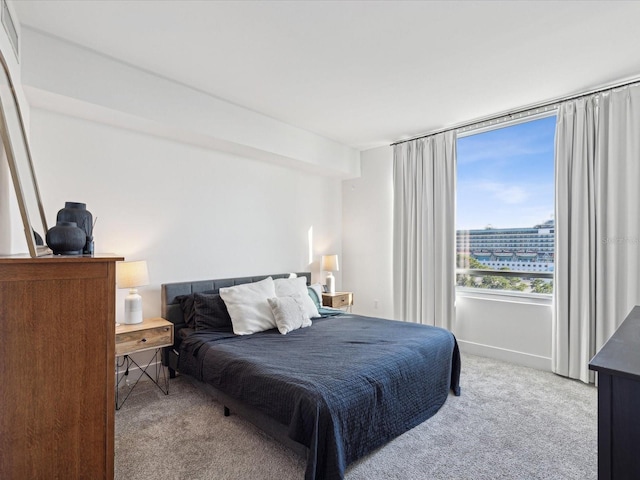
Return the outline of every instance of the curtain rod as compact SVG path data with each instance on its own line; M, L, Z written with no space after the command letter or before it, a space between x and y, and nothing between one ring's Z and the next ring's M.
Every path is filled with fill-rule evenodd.
M467 129L472 130L470 127L477 126L481 129L483 123L491 121L505 119L538 109L547 109L564 102L592 95L610 90L640 83L640 76L635 76L622 81L593 89L582 93L569 95L546 101L536 103L521 107L511 110L507 110L500 113L483 117L470 121L460 123L452 126L439 129L404 140L399 140L389 145L393 146L453 130Z

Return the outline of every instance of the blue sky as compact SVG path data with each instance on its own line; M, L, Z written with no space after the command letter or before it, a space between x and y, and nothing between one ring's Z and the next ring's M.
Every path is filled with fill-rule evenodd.
M494 228L529 227L553 218L554 206L554 142L556 117L552 116L461 138L457 140L457 198L456 217L457 229L479 229L491 224Z

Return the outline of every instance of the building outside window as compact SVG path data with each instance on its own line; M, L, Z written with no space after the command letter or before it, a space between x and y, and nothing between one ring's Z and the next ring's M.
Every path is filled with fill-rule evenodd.
M551 294L553 289L554 255L555 251L554 202L554 162L555 114L536 118L458 136L457 144L457 176L456 237L457 287L464 289L504 290L536 294Z

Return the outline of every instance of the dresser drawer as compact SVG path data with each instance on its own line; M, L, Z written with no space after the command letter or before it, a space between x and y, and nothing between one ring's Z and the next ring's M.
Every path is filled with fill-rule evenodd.
M116 345L115 347L116 355L123 355L165 346L171 346L173 343L173 326L159 326L142 330L124 332L116 334Z

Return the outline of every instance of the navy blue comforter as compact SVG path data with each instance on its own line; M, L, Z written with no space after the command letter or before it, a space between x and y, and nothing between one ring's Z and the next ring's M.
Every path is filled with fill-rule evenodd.
M309 448L305 480L342 479L347 465L434 415L447 399L449 388L459 395L460 358L455 337L444 329L415 324L350 315L336 317L314 320L312 326L282 335L273 330L246 336L212 332L196 332L185 339L181 346L180 370L259 410L289 427L289 437Z

